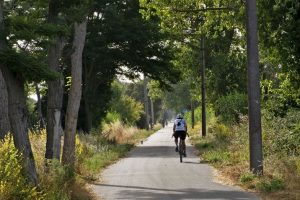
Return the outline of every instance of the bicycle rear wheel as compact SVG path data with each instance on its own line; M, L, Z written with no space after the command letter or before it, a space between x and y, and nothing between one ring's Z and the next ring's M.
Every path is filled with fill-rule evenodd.
M181 139L179 145L179 151L180 161L182 164L183 152L183 143Z

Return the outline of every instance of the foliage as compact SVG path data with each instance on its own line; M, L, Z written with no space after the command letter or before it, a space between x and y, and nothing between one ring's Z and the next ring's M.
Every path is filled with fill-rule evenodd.
M205 138L200 138L197 131L190 131L190 137L196 148L200 150L200 155L203 161L211 163L221 171L222 175L227 177L246 188L260 192L267 198L276 199L280 199L283 197L290 199L295 199L300 191L294 188L299 188L300 177L299 164L300 159L298 151L300 143L299 142L299 110L295 109L290 109L284 117L274 116L274 114L265 110L263 112L262 124L263 124L264 162L265 168L263 176L256 176L248 171L249 167L248 130L248 121L247 117L241 117L238 124L230 125L222 124L217 120L212 120L212 123L208 123L208 127L210 134Z
M265 111L263 117L263 127L265 131L264 138L266 142L265 143L266 149L267 147L266 153L271 155L275 153L290 155L294 155L299 156L300 154L300 124L300 110L290 110L285 117L275 117L272 113Z
M7 66L14 72L20 75L24 78L30 81L52 80L59 77L59 75L53 71L50 70L46 68L45 64L40 62L39 58L35 57L32 55L25 52L17 52L13 50L8 50L6 51L0 52L0 62L1 62Z
M285 187L284 181L282 179L278 178L274 178L269 181L262 180L262 181L258 183L256 187L260 190L267 192L270 192L274 191L283 190Z
M226 96L220 97L217 101L215 105L215 110L217 115L221 115L220 116L221 121L223 121L227 123L238 122L239 120L239 116L241 115L245 115L247 112L247 97L245 94L237 93L233 93Z
M113 142L108 140L104 136L103 134L98 132L98 130L94 130L93 133L85 135L79 135L76 145L77 152L76 153L77 160L76 169L78 173L85 177L90 179L95 180L95 175L107 166L111 164L121 157L125 156L128 151L138 142L151 135L156 129L148 131L146 130L138 130L134 128L125 126L119 122L110 125L110 127L115 126L114 130L111 130L106 136L112 140L115 136L119 138ZM117 132L112 132L116 130L117 128ZM121 142L122 144L117 143Z
M22 166L22 162L23 162L21 153L14 147L11 135L7 135L4 140L0 140L0 167L1 165L0 172L0 199L6 200L13 199L22 199L26 200L37 199L42 199L43 195L38 192L37 188L29 184L26 175L24 175L24 170Z
M59 199L66 200L70 199L71 195L71 189L70 189L73 185L75 181L74 172L70 168L62 166L58 160L45 160L45 153L46 133L45 128L38 133L30 132L30 139L32 147L36 165L39 176L39 189L42 193L38 196L46 200L50 200L54 199L61 200Z
M116 82L115 81L112 87L113 91L113 96L110 102L110 111L113 113L117 113L120 117L120 118L124 123L132 125L137 122L140 118L142 113L143 113L143 105L139 102L137 101L133 98L125 94L122 88L123 87L120 83Z
M60 200L66 200L70 199L71 194L70 189L74 181L74 172L73 172L67 167L62 166L59 161L55 160L54 160L50 162L49 161L47 168L47 173L42 175L41 178L41 186L44 192L44 199L47 200L55 199Z
M202 117L201 112L202 114L201 110L201 109L202 108L198 107L194 110L194 118L195 122L201 122L201 115ZM185 113L184 117L186 120L188 124L192 124L192 122L191 111L189 111ZM210 113L209 111L208 113Z
M172 85L172 91L166 91L163 100L165 109L166 108L171 108L178 113L186 111L190 106L191 94L189 90L189 83L185 81L181 81L176 84Z
M278 73L277 77L276 79L268 77L263 82L263 88L264 92L263 94L264 104L267 109L272 112L276 116L280 116L282 117L287 114L287 111L291 108L300 108L300 88L297 83L296 85L294 82L293 78L289 75L287 75L283 73Z

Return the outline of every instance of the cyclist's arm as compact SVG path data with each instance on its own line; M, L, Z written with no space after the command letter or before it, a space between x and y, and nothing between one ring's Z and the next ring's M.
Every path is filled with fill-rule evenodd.
M187 123L185 123L185 128L187 136L189 137L187 126Z

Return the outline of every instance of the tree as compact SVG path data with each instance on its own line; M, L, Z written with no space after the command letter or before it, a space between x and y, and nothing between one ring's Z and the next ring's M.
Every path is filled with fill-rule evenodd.
M46 128L47 134L46 148L45 157L47 159L52 159L54 158L60 160L61 138L63 130L62 129L61 122L63 94L64 85L64 81L62 73L62 67L59 62L62 55L62 51L65 44L63 35L59 35L56 33L52 39L49 45L48 49L47 60L49 69L53 70L60 73L60 77L54 80L48 80L47 107L47 124ZM54 29L58 29L59 24L61 20L58 16L62 9L62 3L58 0L50 0L48 7L48 23L52 25Z
M105 116L105 110L111 94L110 86L116 75L124 75L131 79L136 78L138 73L145 72L149 77L160 81L165 84L176 81L178 76L178 71L174 69L170 61L172 57L172 53L168 45L166 44L167 36L159 30L159 19L154 16L148 20L143 18L139 11L140 11L139 1L135 0L127 0L125 5L123 1L114 1L108 0L106 1L97 1L88 17L88 30L86 43L86 47L84 51L83 101L84 109L84 113L81 117L85 116L87 131L91 128L92 124L98 124L101 119Z
M75 140L77 123L78 113L82 92L81 84L82 82L82 55L85 41L87 22L85 18L82 22L74 22L74 30L73 47L74 51L71 56L71 64L72 62L71 71L71 87L69 93L68 103L65 122L65 133L62 160L62 164L69 165L73 166L75 162Z
M3 33L2 30L1 44L5 44L4 51L0 51L0 62L2 63L1 70L7 86L8 98L8 111L10 124L15 146L23 154L23 164L30 181L35 184L38 182L34 159L28 134L28 127L26 105L26 97L24 87L25 81L32 82L38 82L42 80L56 79L58 74L48 70L45 64L44 55L42 50L47 40L43 31L47 29L47 26L44 26L43 9L40 9L43 2L37 2L19 1L17 2L7 2L7 8L4 17L6 24L1 23L1 27L5 27ZM28 7L33 8L28 11Z

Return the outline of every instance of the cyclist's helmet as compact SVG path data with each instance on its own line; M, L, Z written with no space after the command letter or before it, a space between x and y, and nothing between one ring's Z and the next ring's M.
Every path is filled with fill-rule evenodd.
M182 119L183 118L182 114L177 114L176 119Z

